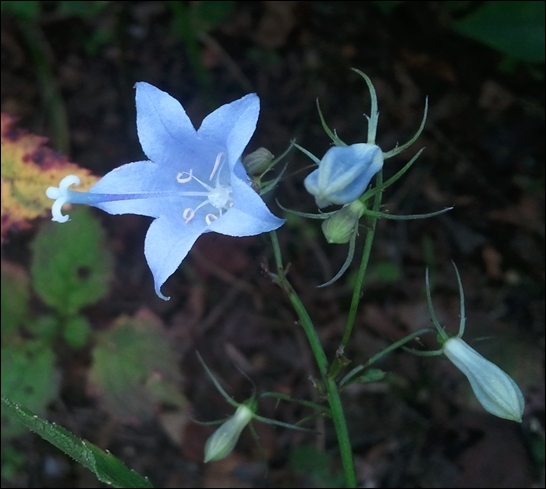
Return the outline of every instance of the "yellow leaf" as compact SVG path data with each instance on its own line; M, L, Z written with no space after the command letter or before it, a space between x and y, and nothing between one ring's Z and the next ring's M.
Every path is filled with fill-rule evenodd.
M51 186L57 186L63 177L70 174L77 175L81 180L81 185L78 190L86 191L99 179L88 170L69 162L67 157L45 146L47 138L30 133L16 127L14 118L5 113L1 113L1 203L1 238L3 242L6 238L8 231L25 229L30 227L29 221L37 217L45 215L50 209L53 202L45 194L47 188Z

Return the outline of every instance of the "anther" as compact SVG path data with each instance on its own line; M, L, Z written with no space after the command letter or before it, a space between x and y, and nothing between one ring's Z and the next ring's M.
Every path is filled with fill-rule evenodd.
M193 177L193 171L191 168L189 172L184 172L178 173L176 178L179 183L186 183L190 181ZM184 177L184 175L189 175L186 177Z
M214 221L218 219L218 216L210 213L206 215L205 220L207 224L208 225L209 225Z
M217 156L211 173L209 179L210 180L212 180L216 172L223 161L223 158L225 154L226 153L220 152Z
M194 217L195 213L194 209L188 208L183 211L183 217L185 221L186 224Z

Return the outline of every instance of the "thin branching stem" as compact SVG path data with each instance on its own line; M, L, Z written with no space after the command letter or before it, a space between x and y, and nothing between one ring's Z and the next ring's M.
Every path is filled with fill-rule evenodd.
M287 278L282 261L281 251L276 232L271 230L270 234L277 270L277 275L270 274L274 280L286 294L295 310L301 325L306 335L317 364L325 388L327 399L336 431L345 478L345 487L356 488L356 476L351 445L338 387L334 379L328 377L328 361L313 323L303 304Z

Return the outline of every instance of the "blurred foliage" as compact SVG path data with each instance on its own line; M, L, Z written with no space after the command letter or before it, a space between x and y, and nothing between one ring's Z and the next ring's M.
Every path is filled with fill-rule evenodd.
M86 209L75 213L81 217L75 227L48 222L42 225L33 242L32 287L47 303L55 308L55 313L34 317L30 305L30 283L27 272L22 268L7 262L2 262L2 287L1 291L2 313L2 370L1 383L2 395L32 410L38 415L44 415L48 403L58 396L60 375L55 366L56 357L52 347L63 330L66 343L74 348L82 347L88 340L90 327L86 319L77 315L81 307L97 301L107 290L112 262L111 254L104 250L104 234L97 219ZM2 410L2 437L13 437L25 431L24 425ZM70 229L77 234L72 237Z
M4 0L0 2L1 8L3 12L7 12L12 14L16 17L22 20L27 21L35 21L38 17L40 13L40 4L43 2L35 1L28 1Z
M79 207L71 211L72 219L61 225L55 222L45 222L40 226L40 230L32 244L33 257L31 271L34 288L43 301L58 312L62 316L72 316L83 307L99 300L107 294L112 271L113 257L107 246L105 234L97 218L85 207Z
M55 367L55 355L51 347L38 340L29 340L11 344L3 344L1 350L1 391L2 395L31 409L38 415L44 415L47 404L58 396L60 381L60 374ZM7 415L2 408L2 438L9 438L25 432L26 428L15 417Z
M452 24L453 29L462 35L486 45L498 51L513 60L534 63L545 63L545 3L538 1L488 1L482 2L460 1L442 2L454 15L457 19ZM389 15L394 9L407 2L395 1L373 2L385 15ZM510 65L505 63L500 67Z
M382 283L387 284L391 284L396 283L402 279L402 269L398 264L391 261L385 260L378 260L372 264L372 268L370 271L370 276L369 280L371 281L375 279Z
M126 422L133 422L151 418L161 402L180 407L186 407L186 399L179 393L180 374L176 357L168 339L159 326L154 324L152 318L138 318L120 317L112 328L100 334L94 351L89 377L95 391L101 396L105 408L113 415Z
M1 453L1 470L2 478L9 481L13 479L19 470L20 471L23 467L26 459L25 456L14 448L9 446L3 446Z
M28 314L28 304L30 291L28 276L23 268L6 262L2 262L1 273L1 325L2 339L13 334L16 330L17 326L23 323Z
M71 18L89 22L94 20L103 13L107 7L116 2L104 1L51 1L47 2L27 1L1 1L2 11L9 14L17 20L20 28L25 29L32 25L35 29L40 21L41 15L45 10L50 18L61 19ZM83 46L87 53L91 55L97 54L98 49L111 41L113 37L113 33L111 29L105 29L98 25L94 25L89 34L83 38Z
M311 446L303 445L292 450L289 457L291 465L294 471L304 477L304 483L303 487L330 488L337 488L344 487L344 478L342 473L336 473L332 471L332 460L328 454Z
M67 321L63 333L63 338L68 345L75 349L83 347L87 342L91 333L91 327L88 320L84 317L80 315L69 318Z
M479 8L454 23L455 29L460 33L495 49L506 55L522 61L536 63L545 63L545 3L538 1L516 1L494 2L488 1L481 4Z
M222 23L234 10L237 2L229 1L200 1L192 2L168 1L167 4L173 13L172 27L173 33L180 38L184 45L189 60L197 80L205 94L205 98L211 109L217 108L217 104L212 88L212 83L209 72L203 64L199 43L207 33Z

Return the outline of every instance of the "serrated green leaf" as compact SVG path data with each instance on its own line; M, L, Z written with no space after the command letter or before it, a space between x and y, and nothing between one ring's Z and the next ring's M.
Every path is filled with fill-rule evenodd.
M128 468L118 459L111 454L102 450L95 445L79 438L67 430L57 425L50 423L18 404L14 403L2 395L3 406L23 422L25 426L67 454L94 473L100 481L118 488L153 488L148 479Z
M6 396L14 401L25 405L40 415L44 413L49 402L58 396L60 375L54 366L55 356L51 348L39 341L28 341L23 343L2 345L1 352L1 388L2 396ZM25 431L23 427L15 417L7 415L2 409L2 437L14 437Z
M18 325L22 323L26 316L28 311L29 289L29 280L26 272L23 268L8 262L2 261L1 268L1 333L3 338L14 333Z
M180 374L175 355L170 342L160 328L151 321L123 317L119 319L114 327L99 336L97 344L93 352L93 360L89 376L90 381L101 395L106 409L120 419L129 422L144 420L151 417L160 403L164 402L182 407L186 407L186 401L179 388Z
M66 316L74 315L83 307L101 299L108 291L113 259L106 246L105 234L97 218L92 215L90 209L79 207L71 211L71 221L62 224L50 222L43 223L32 245L33 255L31 270L34 288L44 302Z

